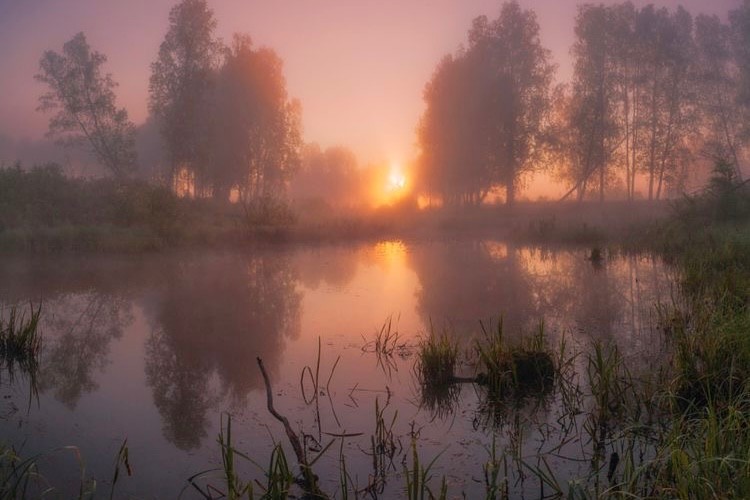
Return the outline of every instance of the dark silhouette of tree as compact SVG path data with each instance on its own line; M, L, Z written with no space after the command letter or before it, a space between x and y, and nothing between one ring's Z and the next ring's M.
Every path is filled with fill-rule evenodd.
M475 19L469 34L469 47L443 58L425 89L424 97L428 107L419 125L419 141L422 155L420 168L424 192L441 196L445 204L479 204L493 188L504 187L506 202L512 206L518 185L524 175L534 170L544 150L550 115L550 93L554 67L549 61L549 51L541 46L537 21L533 11L521 9L516 1L503 4L499 17L492 21L483 16Z
M608 6L587 4L580 7L576 23L576 41L573 48L574 76L568 104L564 112L568 125L563 140L569 159L564 173L574 184L568 195L577 190L578 200L583 199L592 184L597 185L599 201L603 201L606 187L616 179L618 170L624 170L627 198L634 199L636 174L646 175L649 199L659 199L668 188L680 188L687 174L685 168L690 159L690 146L697 123L695 87L692 68L695 55L692 31L692 16L680 7L673 12L648 6L637 11L630 2Z
M276 371L286 338L298 336L301 298L288 259L278 255L239 257L235 255L214 255L201 258L186 259L171 266L165 280L165 287L151 310L152 333L147 342L146 365L147 382L153 391L155 405L162 416L165 437L183 450L199 446L208 425L207 413L221 397L227 396L242 404L249 391L263 388L263 382L256 365L249 361L261 356L273 375ZM214 376L217 384L210 383Z
M91 49L83 33L79 33L64 44L62 54L51 50L45 52L39 62L40 72L35 78L48 86L49 90L39 98L39 110L54 112L49 124L48 136L65 145L80 144L86 142L97 159L110 173L119 178L125 177L134 170L136 163L135 140L135 126L129 121L126 109L116 107L114 89L117 85L110 74L102 74L102 66L106 61L106 56Z
M282 61L274 51L268 48L254 49L248 35L235 35L231 49L226 52L224 63L218 75L214 103L211 169L211 179L216 197L227 200L230 188L237 188L243 201L271 198L279 198L283 195L286 183L299 166L299 150L302 145L300 127L301 107L297 101L288 99Z
M681 6L671 13L665 8L657 10L650 4L639 11L636 21L635 35L639 42L644 69L640 100L645 103L644 124L639 138L642 142L635 141L634 145L643 151L643 171L648 177L648 199L661 199L666 180L671 185L679 185L682 176L678 169L684 164L689 151L687 142L696 122L692 119L694 97L692 80L690 72L694 54L692 31L692 16Z
M186 169L194 178L197 192L207 189L204 185L209 156L212 99L215 83L215 71L220 61L222 45L214 36L216 21L205 0L183 0L171 9L169 16L169 28L161 45L157 59L151 66L149 110L158 121L169 159L169 176L173 182L177 182L177 174Z
M170 171L166 166L168 161L161 135L158 122L152 115L149 115L145 122L136 127L136 146L139 162L138 176L146 180L161 184L167 184L165 177Z
M739 66L739 74L741 81L740 86L739 101L746 111L750 106L750 0L744 0L742 4L737 8L730 11L729 15L730 25L732 30L733 54Z
M618 80L615 70L615 47L620 41L614 39L619 30L612 30L609 7L587 4L579 7L575 28L576 40L571 52L574 59L574 73L570 98L565 114L567 120L566 149L568 153L568 176L575 182L574 186L579 200L583 199L593 174L598 173L600 200L604 195L604 187L609 175L610 161L619 143L616 115L615 87Z
M302 148L300 169L290 182L289 191L290 197L298 201L315 200L322 201L331 206L348 207L361 202L364 188L356 157L352 151L347 148L340 146L329 147L324 152L317 143L307 144Z
M740 59L734 51L732 29L729 25L722 23L718 17L702 15L696 18L695 37L697 56L695 67L697 82L699 104L702 114L702 152L715 162L729 162L735 167L737 176L741 179L742 151L747 139L746 117L740 102L742 89ZM738 17L733 14L732 18L736 24Z
M479 321L496 320L502 315L505 331L515 339L520 332L528 332L540 319L537 302L532 294L533 282L524 267L519 248L491 242L468 242L460 244L437 244L416 248L408 253L410 266L418 276L420 287L416 294L418 311L425 325L433 325L439 331L446 323L460 336L470 333L481 334Z
M74 409L83 394L95 391L98 387L96 380L97 372L103 371L109 362L108 357L111 341L122 337L123 329L133 321L130 302L124 298L104 293L91 292L70 297L63 295L54 300L45 302L44 307L45 312L44 325L48 339L41 370L39 386L40 391L52 390L56 398L70 409Z

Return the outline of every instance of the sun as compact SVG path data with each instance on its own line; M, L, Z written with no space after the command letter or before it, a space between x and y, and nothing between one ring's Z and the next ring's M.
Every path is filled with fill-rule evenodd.
M388 187L389 191L398 191L403 189L406 185L406 178L399 165L394 163L391 167L390 172L388 178Z

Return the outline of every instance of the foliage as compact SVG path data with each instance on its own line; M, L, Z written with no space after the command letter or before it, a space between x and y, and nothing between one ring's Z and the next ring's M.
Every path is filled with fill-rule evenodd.
M296 201L327 203L333 206L338 205L346 207L352 206L361 201L364 189L363 176L358 167L356 157L350 149L340 146L329 147L324 150L316 143L304 145L301 151L301 162L299 170L290 182L289 191L290 197Z
M213 121L209 178L216 198L227 200L230 189L236 187L242 200L250 200L279 196L283 194L286 182L299 166L299 150L301 146L301 108L299 102L288 99L283 71L283 62L273 50L268 48L254 48L248 35L235 35L231 49L226 51L223 64L218 73L215 93L212 97Z
M548 121L551 82L554 70L548 50L542 47L539 37L539 26L533 11L521 9L517 2L504 3L499 18L492 21L483 16L476 18L468 35L469 48L443 58L425 89L424 96L427 107L419 126L419 142L422 153L420 172L424 192L442 197L445 204L479 204L493 188L505 187L507 204L512 204L522 175L534 169L546 143L545 132Z
M78 228L76 247L86 246L87 228L95 232L106 232L108 227L121 228L146 228L159 238L172 239L179 230L179 221L183 216L182 204L171 191L163 187L136 180L116 181L109 179L86 179L65 177L59 164L38 165L26 171L18 164L12 167L0 167L0 235L9 236L25 231L41 242L48 230L66 228ZM97 237L89 231L88 236Z
M135 127L128 119L127 111L123 108L116 109L114 89L117 85L110 74L102 74L101 66L107 61L104 55L91 49L83 33L79 33L64 44L62 54L50 50L45 52L39 62L40 72L35 78L48 86L49 90L40 97L39 110L56 112L50 120L48 135L57 139L64 144L88 143L96 158L116 177L123 178L132 172L136 164L135 141Z
M588 4L580 6L576 23L576 41L573 47L574 71L572 86L563 113L564 135L561 139L567 166L562 174L575 184L568 195L577 190L578 199L583 199L592 184L598 186L598 198L603 201L606 187L614 182L616 168L624 169L627 199L634 199L636 175L643 174L648 182L648 199L660 199L668 188L680 188L686 175L684 166L689 159L688 143L697 120L694 70L694 49L691 15L681 7L672 12L664 8L656 9L650 5L637 10L630 2L608 6Z
M153 63L150 84L150 110L159 125L169 158L169 175L176 189L182 189L199 197L209 196L226 203L233 191L244 201L280 198L291 175L298 167L301 142L301 105L287 96L282 61L271 48L254 48L248 35L235 35L231 47L226 47L214 35L217 24L213 13L205 0L183 0L170 11L170 26L161 45L157 60Z
M183 0L171 9L169 16L169 28L160 47L157 59L151 66L149 109L159 123L163 140L170 160L170 174L173 178L180 168L186 166L198 172L206 168L209 156L210 118L211 98L215 82L215 72L221 53L221 44L214 36L216 21L205 0Z

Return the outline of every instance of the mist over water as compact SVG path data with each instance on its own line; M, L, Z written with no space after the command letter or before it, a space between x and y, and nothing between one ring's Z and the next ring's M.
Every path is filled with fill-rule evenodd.
M671 297L670 269L648 257L615 257L596 267L582 250L536 249L491 240L415 242L395 240L369 244L286 248L248 251L185 252L133 257L123 256L50 259L17 257L3 260L0 273L13 278L0 285L2 307L43 299L44 348L38 382L39 397L29 403L28 382L22 379L5 386L0 437L23 441L25 454L33 454L75 444L86 459L88 475L106 478L121 441L127 438L135 474L123 482L122 494L174 497L185 485L188 477L216 463L220 413L231 412L237 446L259 458L271 452L269 434L282 441L283 429L266 414L264 388L255 358L262 357L273 381L277 407L308 433L317 435L315 414L303 401L299 377L304 366L314 366L320 338L322 371L327 379L335 359L341 356L330 382L331 405L320 405L322 433L363 432L366 436L348 443L350 468L364 483L372 463L367 450L375 397L399 415L396 427L405 444L410 421L420 427L430 456L444 449L452 459L439 468L469 493L477 486L469 479L483 461L480 443L494 427L477 426L481 406L474 391L464 387L456 414L436 418L428 408L419 408L419 388L413 373L414 347L432 329L445 331L467 349L480 335L479 318L488 324L501 316L510 339L534 330L542 318L552 345L564 335L576 345L587 346L596 339L616 342L631 360L653 355L652 305ZM389 319L403 349L386 372L364 348ZM47 478L75 491L75 460L70 452L53 452L39 465ZM319 465L322 477L336 477L337 457L334 453ZM398 492L401 484L394 479L388 491ZM576 471L573 460L560 466ZM560 410L552 403L550 415Z

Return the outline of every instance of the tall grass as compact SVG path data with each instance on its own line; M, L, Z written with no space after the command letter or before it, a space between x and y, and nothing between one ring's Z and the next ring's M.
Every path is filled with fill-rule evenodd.
M435 387L439 387L447 385L453 382L458 359L458 344L446 334L437 335L433 332L429 335L420 341L416 367L417 374L420 381L427 386Z
M551 389L554 380L556 369L546 341L543 322L540 324L536 333L519 344L515 345L508 343L504 336L502 317L493 332L489 330L482 324L483 339L477 342L476 347L482 372L477 380L487 387L489 397L493 400L501 400L508 397L521 397L527 394L544 392Z
M35 308L30 304L28 316L23 312L19 312L15 306L11 308L6 317L0 316L0 357L10 368L15 362L23 366L36 365L39 354L41 350L42 340L38 327L41 314L41 304Z

